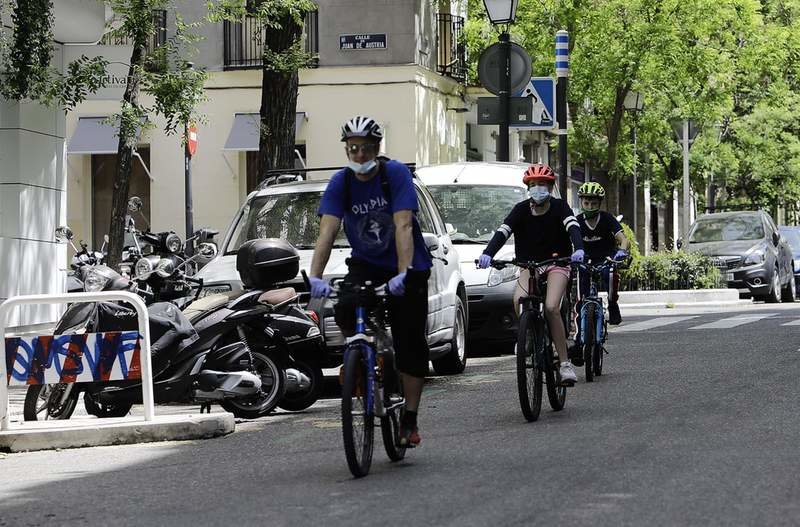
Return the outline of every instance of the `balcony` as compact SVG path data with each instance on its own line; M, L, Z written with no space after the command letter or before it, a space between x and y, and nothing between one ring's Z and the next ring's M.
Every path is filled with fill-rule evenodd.
M235 22L225 21L223 26L224 52L224 67L229 70L236 69L253 69L262 67L262 48L264 40L265 29L258 20L252 17L245 17L242 22ZM305 44L305 51L313 57L308 67L318 67L319 39L319 32L318 11L313 11L306 14L303 37Z
M437 72L441 74L463 83L466 79L466 48L464 32L464 17L439 13L437 17L437 36L438 58Z
M155 30L153 35L148 41L146 45L145 52L146 56L150 55L153 51L166 43L167 33L166 21L167 17L166 10L154 10L152 13L153 19L153 23ZM100 42L101 45L120 46L133 46L133 40L128 36L115 31L111 31L103 36Z

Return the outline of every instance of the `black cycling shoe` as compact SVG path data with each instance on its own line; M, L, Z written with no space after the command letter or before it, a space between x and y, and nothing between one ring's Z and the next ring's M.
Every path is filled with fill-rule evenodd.
M568 348L568 356L573 365L580 367L584 365L583 351L582 346L577 342Z
M614 325L619 325L622 321L619 307L618 303L609 303L608 309L609 311L609 324Z

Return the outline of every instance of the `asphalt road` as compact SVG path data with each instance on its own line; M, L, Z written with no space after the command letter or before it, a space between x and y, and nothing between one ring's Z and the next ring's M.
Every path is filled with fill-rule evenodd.
M378 436L371 475L352 480L344 460L336 399L323 400L305 413L280 415L238 424L236 434L205 441L109 447L0 456L0 526L79 525L453 525L713 525L797 525L800 521L800 421L797 408L800 395L799 306L761 305L724 312L666 310L629 318L611 336L604 375L591 384L581 382L570 391L563 412L544 410L538 422L526 423L518 407L512 356L473 360L464 376L429 378L420 419L423 446L410 452L405 461L390 464L382 450Z

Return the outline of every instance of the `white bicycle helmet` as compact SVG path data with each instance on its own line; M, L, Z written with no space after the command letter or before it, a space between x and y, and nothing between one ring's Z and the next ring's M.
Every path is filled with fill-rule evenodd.
M342 132L341 141L345 141L350 138L355 137L364 137L373 139L378 142L382 141L383 136L381 128L375 120L367 116L363 116L359 115L347 121L342 127Z

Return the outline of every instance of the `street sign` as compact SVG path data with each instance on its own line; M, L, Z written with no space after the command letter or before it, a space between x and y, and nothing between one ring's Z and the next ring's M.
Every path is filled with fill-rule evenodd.
M555 79L548 77L535 77L530 79L528 85L518 93L515 94L520 97L525 97L531 99L532 111L532 115L531 120L526 123L522 123L516 126L531 130L550 130L557 127L555 102L556 98L556 83Z
M366 50L387 49L387 38L386 34L356 34L354 35L340 35L340 50Z
M500 124L502 120L499 109L499 98L495 97L480 97L478 100L478 125L495 125ZM509 101L509 111L510 115L509 126L516 126L522 123L531 123L532 99L529 97L512 97Z
M499 42L488 47L481 55L478 67L479 80L488 91L496 95L500 93L500 71L504 66L502 46ZM510 43L511 59L510 73L511 79L511 94L522 91L528 83L531 73L531 58L522 47L514 43Z
M196 154L198 142L197 132L197 128L195 124L191 124L188 128L187 133L187 144L190 155L193 156Z

